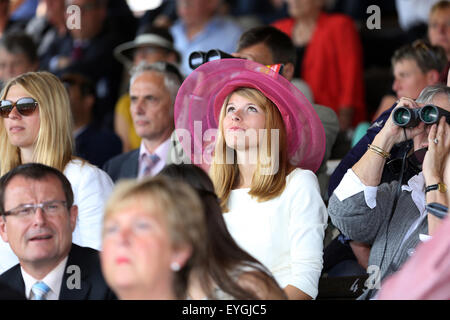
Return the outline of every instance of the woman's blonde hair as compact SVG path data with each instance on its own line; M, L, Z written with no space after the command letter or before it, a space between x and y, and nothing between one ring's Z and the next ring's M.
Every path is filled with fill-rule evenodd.
M265 127L267 134L263 136L267 141L267 150L262 150L260 143L255 172L253 177L249 194L257 198L259 202L267 201L278 196L283 192L286 181L286 177L292 168L288 162L286 132L282 116L275 104L258 90L251 88L239 88L229 94L224 101L220 114L217 140L215 148L215 155L210 168L210 175L215 187L216 192L220 200L223 213L228 211L227 203L231 190L237 186L239 182L239 168L235 151L227 146L225 141L223 129L223 120L226 114L226 107L232 95L237 94L255 102L265 113ZM279 129L278 141L272 141L271 129ZM233 163L223 160L227 153L233 155ZM262 162L263 157L268 157L268 165L264 165ZM274 148L278 154L271 154ZM270 174L266 174L268 167Z
M73 122L69 98L66 90L60 80L53 74L46 72L28 72L12 79L6 84L1 93L1 100L5 99L10 88L15 85L19 85L29 93L30 97L34 98L38 102L40 127L35 143L33 158L33 162L41 163L63 171L67 163L71 160L73 151L73 139L72 132ZM19 148L10 143L3 121L0 121L0 149L2 150L0 154L0 175L4 174L22 163Z
M182 269L175 274L173 286L175 295L179 299L185 299L187 294L188 278L192 269L205 261L207 256L206 247L204 244L206 237L206 222L204 221L203 206L196 192L186 183L161 176L157 176L152 178L139 181L135 180L123 180L118 183L105 206L104 225L107 220L131 205L138 203L142 206L142 209L154 212L156 210L167 224L171 244L173 248L181 248L187 245L191 250L191 255Z

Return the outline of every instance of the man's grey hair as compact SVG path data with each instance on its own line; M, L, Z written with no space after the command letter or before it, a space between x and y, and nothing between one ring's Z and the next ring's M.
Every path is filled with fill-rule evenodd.
M435 84L437 85L433 85L425 87L422 91L419 96L416 100L416 102L426 104L431 104L436 95L441 94L445 94L450 101L450 87L447 86L443 84Z
M146 72L155 72L161 74L164 78L165 88L169 91L172 103L173 104L179 89L183 81L183 78L180 72L176 66L170 63L166 62L158 62L150 64L143 61L130 71L130 89L136 79L141 75Z

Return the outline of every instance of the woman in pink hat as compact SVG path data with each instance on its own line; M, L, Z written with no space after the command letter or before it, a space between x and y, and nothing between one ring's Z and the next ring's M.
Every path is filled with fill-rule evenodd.
M325 148L325 136L323 127L316 113L302 93L276 72L255 62L239 59L224 59L207 63L196 69L185 81L179 91L175 105L175 123L181 143L193 162L208 170L220 199L227 227L238 244L267 267L290 299L314 299L318 293L318 284L322 268L322 257L324 232L327 225L327 211L321 198L317 178L313 172L320 166ZM192 135L187 137L186 130Z

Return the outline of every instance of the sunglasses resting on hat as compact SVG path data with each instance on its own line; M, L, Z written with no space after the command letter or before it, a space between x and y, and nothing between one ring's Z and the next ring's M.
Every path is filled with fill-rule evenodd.
M35 111L37 106L38 106L38 102L34 99L29 97L19 98L16 102L14 102L7 100L1 100L0 103L0 116L4 118L8 118L10 113L13 109L15 106L17 110L22 116L30 116Z

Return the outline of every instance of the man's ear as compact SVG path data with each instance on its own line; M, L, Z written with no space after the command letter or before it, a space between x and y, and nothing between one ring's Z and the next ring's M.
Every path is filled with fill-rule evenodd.
M293 79L294 75L295 68L294 64L290 63L286 63L285 65L284 63L282 74L286 79L290 81Z
M0 215L0 235L3 240L3 241L8 242L7 230L6 225L6 217L2 215L1 217Z
M439 81L440 75L438 71L436 70L431 70L426 73L427 84L429 85L433 85L438 83Z
M78 213L78 209L77 205L73 205L69 210L69 218L72 232L74 231L76 224Z
M92 110L95 102L95 97L92 95L90 94L86 96L83 99L84 106L85 110L89 110L89 113Z
M166 58L167 62L174 64L175 64L175 65L179 63L177 57L176 53L172 52L168 52L170 53L167 53Z

